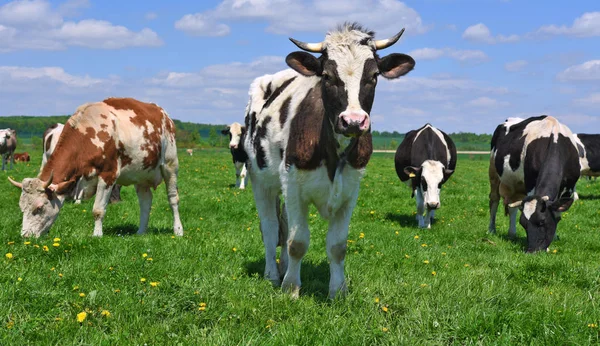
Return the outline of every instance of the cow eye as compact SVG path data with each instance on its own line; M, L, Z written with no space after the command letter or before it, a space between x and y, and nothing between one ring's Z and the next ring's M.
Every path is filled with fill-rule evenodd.
M38 214L43 210L43 206L38 206L40 207L35 208L32 213L33 215L37 215Z

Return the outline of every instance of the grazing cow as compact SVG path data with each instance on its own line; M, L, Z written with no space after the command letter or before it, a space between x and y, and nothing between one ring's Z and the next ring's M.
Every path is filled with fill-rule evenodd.
M236 186L243 190L247 184L247 170L246 163L248 159L248 155L244 149L244 142L247 128L236 122L234 122L225 129L220 132L224 135L229 135L230 139L229 146L234 164L236 169Z
M15 153L14 155L15 161L20 162L29 162L30 160L30 155L26 152L22 153Z
M457 160L456 148L450 137L445 133L429 124L425 124L422 128L408 132L396 151L395 160L395 167L398 177L410 187L413 192L412 197L416 195L417 213L417 220L420 228L430 228L436 211L440 206L440 191L442 184L446 182L454 172Z
M330 262L329 298L347 291L344 269L349 222L358 196L360 180L372 153L370 112L373 104L377 78L380 74L389 79L400 77L413 69L415 62L409 55L393 54L380 58L375 51L394 45L404 30L389 39L375 40L373 32L366 30L359 25L345 23L327 34L324 41L319 43L306 43L291 39L294 44L305 51L322 54L319 58L301 50L291 53L285 58L290 69L255 79L250 88L245 120L247 131L244 146L249 158L249 170L265 248L265 277L275 285L280 283L282 271L287 267L282 283L283 289L295 297L299 295L301 261L309 248L308 207L313 203L323 218L330 220L326 241L327 255ZM279 269L276 260L276 248L282 246ZM283 192L284 204L280 207L279 192Z
M2 162L2 170L4 171L9 159L10 159L10 169L13 169L14 161L15 161L14 154L17 144L17 140L16 131L11 129L4 129L0 131L0 154Z
M600 134L574 134L575 140L578 145L578 149L580 156L581 172L581 176L594 177L600 176Z
M187 149L186 152L189 156L192 156L193 154L193 149Z
M9 178L12 184L22 189L19 205L23 213L22 235L37 237L48 232L57 217L65 199L81 178L85 199L96 193L93 211L95 221L94 236L102 236L102 223L111 192L116 183L123 185L135 184L140 206L140 223L138 234L145 233L148 222L152 200L152 188L156 188L164 179L170 205L174 216L173 228L176 235L183 235L183 228L179 217L177 184L178 162L176 147L174 123L163 109L154 104L141 102L130 98L110 98L101 102L84 104L77 109L65 126L53 153L37 178L28 178L19 183Z
M497 127L492 137L489 173L490 181L490 218L489 231L495 233L496 229L495 220L500 197L504 199L505 210L510 216L509 237L516 237L516 226L517 206L522 211L520 222L527 232L527 252L546 250L554 238L561 213L569 209L574 200L573 195L576 183L580 175L579 156L574 137L569 128L549 116L531 117L518 123L501 124Z
M41 172L54 151L64 128L64 125L60 123L56 123L49 126L45 131L43 135L43 146L42 165L40 170ZM76 204L81 204L81 202L85 193L82 183L78 181L75 189L72 190L68 197L74 200ZM110 198L110 203L117 203L121 201L120 191L122 185L116 184L112 190Z

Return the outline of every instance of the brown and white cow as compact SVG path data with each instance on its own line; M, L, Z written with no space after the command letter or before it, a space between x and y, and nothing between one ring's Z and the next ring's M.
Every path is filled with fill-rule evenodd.
M101 102L84 104L70 118L64 128L53 153L37 178L28 178L19 183L9 179L16 186L22 189L19 205L23 213L22 235L37 237L48 232L57 217L66 197L81 178L85 198L96 195L93 210L95 223L93 236L102 236L102 223L111 192L115 184L128 185L135 184L140 206L140 223L138 234L144 233L147 227L152 200L151 188L156 188L164 179L170 205L174 216L173 228L176 235L183 235L183 229L179 216L177 182L178 164L174 123L163 109L153 103L145 103L129 98L110 98Z
M288 55L286 61L291 69L257 78L250 87L250 99L246 109L246 124L247 132L244 147L249 157L249 170L265 248L265 277L275 285L279 284L284 270L283 289L295 297L299 295L301 261L309 247L308 211L310 204L314 204L323 218L330 220L326 241L327 255L330 262L329 298L347 291L344 269L349 222L358 196L360 181L372 152L370 112L373 104L378 75L391 79L400 77L413 69L415 62L409 55L393 54L380 58L376 51L393 45L400 37L404 30L390 39L374 40L374 33L356 24L345 23L327 34L324 41L319 43L305 43L290 39L302 50L321 54L319 58L299 50ZM289 236L286 215L279 214L281 191L284 197L284 205L289 223ZM282 245L279 269L276 260L276 246Z
M246 127L241 125L240 123L234 122L220 132L224 135L228 135L230 139L229 146L236 171L236 187L244 190L248 180L246 163L248 159L248 155L244 149L244 142L246 134Z
M193 149L187 149L186 152L189 156L192 156L193 154Z
M15 161L20 162L29 162L30 160L30 156L27 151L22 153L14 153L14 155Z
M42 171L55 149L61 134L64 128L64 124L56 123L49 126L45 131L43 135L43 148L42 163L40 171ZM77 183L76 188L72 190L72 191L68 197L74 200L76 204L80 204L83 198L84 192L83 186L80 179ZM111 192L110 203L117 203L121 201L121 194L120 196L121 185L116 184Z
M9 128L0 130L0 154L2 162L2 170L4 171L9 159L10 159L10 169L13 169L14 161L15 161L14 154L17 144L17 140L16 131Z

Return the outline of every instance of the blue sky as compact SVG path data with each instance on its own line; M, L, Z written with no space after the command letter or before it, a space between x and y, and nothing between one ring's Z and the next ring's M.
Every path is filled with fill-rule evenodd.
M253 78L286 68L283 58L297 48L288 40L290 36L303 41L322 41L327 30L344 21L358 21L377 33L377 38L387 38L405 27L405 34L397 44L379 53L383 55L395 52L409 53L417 61L415 71L395 81L379 81L372 115L374 130L407 132L428 122L448 132L491 133L497 124L512 116L553 115L577 132L600 133L600 4L597 0L564 2L501 0L342 0L314 1L268 0L178 1L48 0L0 1L0 115L41 115L70 114L82 103L97 101L110 96L129 96L161 105L177 120L221 124L242 121L249 85Z

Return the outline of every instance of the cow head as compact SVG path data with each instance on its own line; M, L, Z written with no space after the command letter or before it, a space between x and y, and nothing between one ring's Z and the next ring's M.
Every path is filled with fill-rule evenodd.
M530 253L547 249L554 238L561 213L569 209L574 200L571 198L563 198L556 201L550 201L548 196L528 196L521 201L510 204L509 207L518 207L522 211L520 219L520 225L526 229L528 246L527 251Z
M336 31L328 33L324 41L319 43L306 43L290 38L292 42L305 51L322 54L319 58L302 51L293 52L286 57L286 62L292 69L305 76L316 76L321 78L322 97L326 114L337 133L350 137L357 137L370 131L371 127L369 114L373 104L377 79L380 74L385 78L394 79L406 74L414 68L415 62L413 58L407 55L394 53L381 58L377 55L376 51L390 46L397 42L404 31L404 29L390 39L380 40L373 40L374 33L366 30L357 24L345 24Z
M431 160L425 160L420 168L411 166L405 167L404 172L412 178L415 183L413 184L420 193L422 193L425 205L429 209L438 209L440 206L440 200L439 196L442 185L454 171L446 168L439 161Z
M21 184L9 178L8 178L11 183L22 190L22 192L19 203L20 208L23 213L23 222L21 235L25 237L38 237L47 233L55 221L62 206L65 198L63 194L73 186L72 182L65 182L58 184L51 184L52 180L52 175L48 181L43 181L37 178L25 178Z
M4 146L8 144L7 143L11 136L11 131L9 130L0 130L0 146Z
M230 125L225 129L224 129L220 132L224 135L229 135L230 139L230 141L229 145L230 149L237 149L240 143L243 136L246 132L246 128L240 124L236 122L234 122L234 123Z

